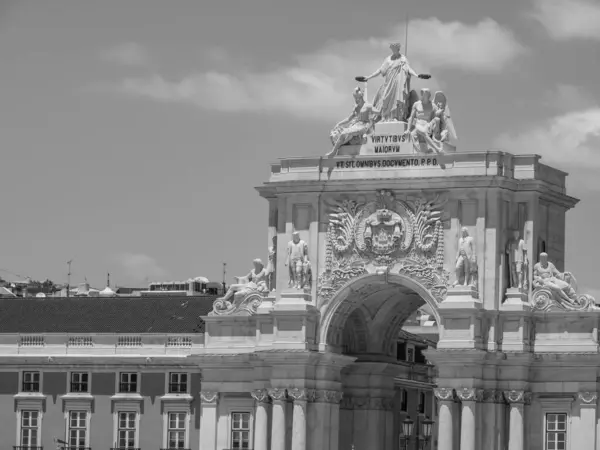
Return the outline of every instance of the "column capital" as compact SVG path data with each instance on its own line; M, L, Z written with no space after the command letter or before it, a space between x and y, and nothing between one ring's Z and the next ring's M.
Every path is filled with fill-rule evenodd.
M343 397L343 392L332 390L315 390L315 396L314 401L319 402L339 404Z
M344 395L341 400L340 405L340 409L350 410L353 409L353 397L352 397L348 395Z
M251 391L251 395L254 400L259 403L269 403L270 399L267 389L256 389Z
M531 400L531 393L523 390L504 390L504 396L507 402L511 404L530 404Z
M460 388L456 390L457 396L461 402L481 402L483 394L483 390L475 388Z
M503 393L501 390L497 389L485 389L483 390L483 394L482 401L485 403L503 403L505 402Z
M315 397L315 390L313 389L297 388L288 389L288 395L296 402L303 402L314 401Z
M200 396L202 404L215 404L218 402L219 392L213 391L200 391Z
M268 394L274 402L281 402L286 400L287 396L287 390L283 388L270 388L272 389L268 389Z
M587 391L583 392L579 392L578 395L578 399L581 403L583 405L587 405L594 406L596 405L597 397L597 392L592 392Z
M433 392L436 398L441 401L446 401L450 402L455 400L454 399L455 394L453 388L434 388Z

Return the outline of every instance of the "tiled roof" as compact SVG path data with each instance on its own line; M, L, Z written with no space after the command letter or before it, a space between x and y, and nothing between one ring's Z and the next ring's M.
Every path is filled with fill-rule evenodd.
M171 296L167 295L143 297L86 297L0 298L0 333L42 333L46 332L61 333L204 333L204 321L198 316L206 316L211 309L216 296Z

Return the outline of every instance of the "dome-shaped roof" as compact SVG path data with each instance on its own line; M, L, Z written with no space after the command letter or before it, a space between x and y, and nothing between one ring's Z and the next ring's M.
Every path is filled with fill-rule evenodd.
M116 292L112 290L109 286L106 286L103 290L99 292L99 295L104 296L116 296Z

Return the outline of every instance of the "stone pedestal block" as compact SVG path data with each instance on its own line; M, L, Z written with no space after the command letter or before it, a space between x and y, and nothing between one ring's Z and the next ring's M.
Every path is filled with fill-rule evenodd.
M506 297L504 302L501 306L501 310L512 311L531 311L531 305L529 304L528 297L527 293L517 288L509 288L506 292Z

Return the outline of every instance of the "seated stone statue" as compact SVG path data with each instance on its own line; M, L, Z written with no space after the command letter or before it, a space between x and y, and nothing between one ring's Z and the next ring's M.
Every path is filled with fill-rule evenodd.
M555 301L575 307L580 306L581 302L577 295L576 288L576 281L572 274L568 272L563 273L559 272L553 264L548 261L548 255L545 253L541 253L539 262L534 265L533 274L533 287L536 289L542 289L546 288L550 290Z
M254 268L245 277L234 277L237 283L231 285L224 296L215 300L213 307L215 313L221 313L238 309L245 299L254 293L264 297L268 295L269 291L268 280L269 272L264 266L263 262L259 259L253 260Z
M333 148L326 156L332 157L336 155L340 147L351 142L358 141L357 143L361 145L363 136L369 132L373 125L373 116L379 113L369 104L364 101L364 93L358 86L353 93L356 105L351 114L345 119L335 125L330 134L331 139L333 144Z

